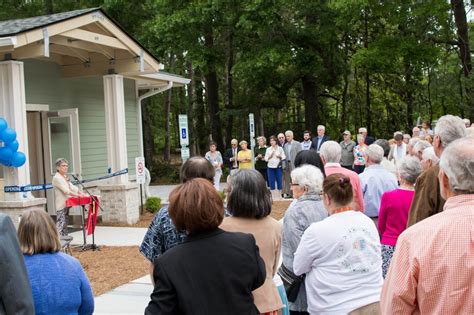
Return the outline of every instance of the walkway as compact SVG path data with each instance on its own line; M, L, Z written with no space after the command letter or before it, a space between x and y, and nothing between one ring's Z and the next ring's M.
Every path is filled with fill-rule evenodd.
M125 314L130 315L139 314L143 314L146 307L150 299L150 295L153 290L150 277L148 275L121 286L95 298L95 309L94 314L106 315L107 314ZM143 228L113 227L109 227L97 226L95 233L95 242L97 245L116 246L140 246L147 229ZM72 244L79 245L83 245L83 238L82 231L70 233L74 238ZM86 239L88 244L92 243L91 236Z

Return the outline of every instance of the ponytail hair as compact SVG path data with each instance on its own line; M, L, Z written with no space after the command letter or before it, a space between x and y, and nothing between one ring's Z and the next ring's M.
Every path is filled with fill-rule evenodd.
M331 199L336 203L340 205L345 205L350 204L353 200L353 192L351 183L350 178L344 175L340 174L333 174L328 176L324 179L323 186L323 192L328 195L330 199Z

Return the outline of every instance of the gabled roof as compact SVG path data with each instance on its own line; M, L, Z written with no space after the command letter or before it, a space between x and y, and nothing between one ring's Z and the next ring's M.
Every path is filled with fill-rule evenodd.
M35 17L5 21L0 21L0 60L14 60L37 59L52 61L59 64L63 77L104 75L113 73L120 74L138 81L138 86L143 86L144 89L165 85L171 82L176 86L182 86L189 83L188 79L165 73L161 73L162 66L155 57L100 8L85 9Z
M86 9L72 11L41 16L34 17L21 19L9 20L4 21L0 21L0 36L9 36L17 34L26 31L38 28L45 27L52 24L72 18L76 17L95 11L100 10L100 8L90 8Z

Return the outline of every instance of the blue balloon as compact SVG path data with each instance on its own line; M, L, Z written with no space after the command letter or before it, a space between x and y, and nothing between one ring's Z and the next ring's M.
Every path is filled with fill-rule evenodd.
M0 117L0 132L1 132L7 128L8 126L8 125L7 121L3 118Z
M14 130L10 128L7 128L0 133L0 138L3 142L8 143L13 142L16 138L16 134L15 130Z
M7 144L6 147L10 148L13 152L16 152L18 150L19 146L19 144L17 140L14 140L14 141Z
M11 158L11 163L13 167L20 167L25 164L26 160L26 156L24 153L20 152L15 152L13 155L12 160Z
M0 147L0 159L4 161L7 161L11 159L14 153L11 149L12 148L6 147Z

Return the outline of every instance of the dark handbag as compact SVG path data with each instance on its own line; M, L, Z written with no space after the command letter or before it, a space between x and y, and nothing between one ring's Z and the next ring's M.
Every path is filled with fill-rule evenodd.
M295 302L297 298L301 285L304 281L306 275L297 276L290 270L282 264L278 270L278 274L281 278L286 292L288 301L291 302Z

